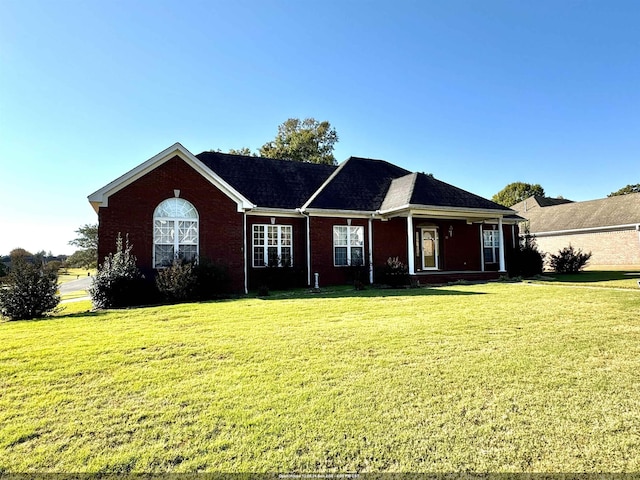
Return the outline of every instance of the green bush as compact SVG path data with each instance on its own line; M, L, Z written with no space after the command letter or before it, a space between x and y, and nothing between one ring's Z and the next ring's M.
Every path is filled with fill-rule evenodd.
M581 249L576 250L570 245L559 251L557 255L550 255L549 260L549 267L557 273L577 273L585 267L592 255L592 253L583 253Z
M119 308L144 304L149 298L149 289L142 274L136 265L136 257L130 253L132 248L127 238L124 247L121 235L119 234L116 241L116 252L108 255L100 266L89 290L92 301L95 308Z
M381 282L394 288L407 285L409 284L408 266L398 259L400 257L389 257L385 265L380 269L382 272Z
M201 258L195 266L193 270L196 278L194 293L195 299L202 300L209 300L219 298L230 293L231 289L231 279L227 266L220 263L215 263L205 258Z
M156 278L156 286L160 294L167 300L176 302L189 300L193 298L197 283L197 279L193 263L176 259L170 267L160 270Z
M41 317L54 311L61 300L57 294L57 275L55 271L46 270L28 262L24 259L18 259L13 262L11 270L0 288L0 314L12 320L31 319Z
M515 249L509 249L508 254L507 263L508 273L510 277L521 277L528 278L542 274L544 263L544 254L539 251L534 241L530 240Z

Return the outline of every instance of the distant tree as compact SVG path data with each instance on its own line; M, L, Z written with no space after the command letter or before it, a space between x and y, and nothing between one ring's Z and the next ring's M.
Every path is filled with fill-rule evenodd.
M10 258L12 263L20 260L21 259L29 259L33 257L33 254L23 248L16 248L12 250L11 251L9 255Z
M259 149L259 154L264 157L271 158L277 158L304 162L336 165L336 160L333 154L334 146L338 139L337 131L327 121L319 122L313 118L307 118L302 120L295 118L290 118L278 126L278 134L274 140L266 143Z
M7 275L8 271L8 269L4 262L0 261L0 278L1 278Z
M0 314L12 320L31 319L41 317L55 310L60 300L57 294L57 274L53 271L45 270L41 264L30 263L26 257L22 256L12 261L12 268L4 283L3 288L0 288Z
M640 191L640 184L630 184L616 191L609 194L608 197L618 196L623 195L634 193L639 193Z
M510 207L521 201L532 196L545 196L544 189L538 184L532 184L520 182L514 182L506 186L491 198L494 202L507 207Z
M94 268L97 266L98 256L97 252L98 246L98 224L85 224L75 231L78 237L68 242L71 245L77 246L81 249L68 258L68 265L73 267L86 268Z
M229 149L229 154L237 155L250 156L256 156L256 154L252 153L250 149L246 147L242 147L239 149Z

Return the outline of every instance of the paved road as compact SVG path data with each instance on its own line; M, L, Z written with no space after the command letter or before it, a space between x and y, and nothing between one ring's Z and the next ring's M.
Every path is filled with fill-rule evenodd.
M61 284L59 288L60 294L65 294L82 290L87 290L91 284L92 277L86 276L81 276L78 280L74 280Z

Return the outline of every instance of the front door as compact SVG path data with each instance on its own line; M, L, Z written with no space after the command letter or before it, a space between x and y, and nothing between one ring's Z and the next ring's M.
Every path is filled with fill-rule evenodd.
M436 228L421 228L422 238L422 270L433 270L438 269L439 265L438 244L438 233Z

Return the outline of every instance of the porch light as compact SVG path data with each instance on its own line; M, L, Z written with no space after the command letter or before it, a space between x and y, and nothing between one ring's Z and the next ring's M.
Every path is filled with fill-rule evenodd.
M449 234L449 237L453 237L453 225L450 225L448 230Z

